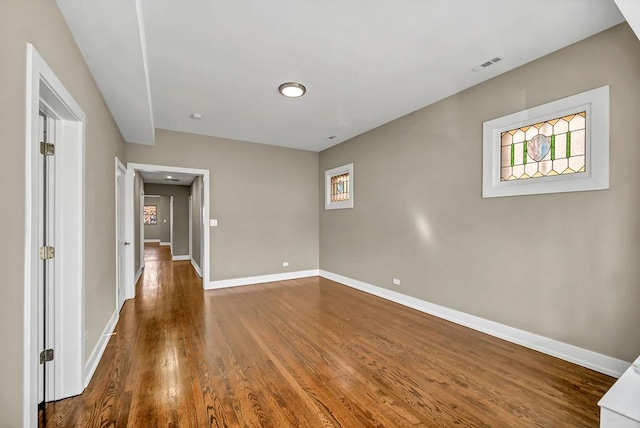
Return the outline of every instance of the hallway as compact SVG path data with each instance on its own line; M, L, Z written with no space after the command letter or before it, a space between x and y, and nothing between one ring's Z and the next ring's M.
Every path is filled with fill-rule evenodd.
M90 384L83 395L48 405L49 426L188 427L264 427L453 426L598 426L598 409L596 403L615 379L389 302L318 277L203 292L199 279L188 261L171 262L168 247L145 246L146 269L138 287L137 299L125 303L119 322Z
M159 426L171 426L171 421L184 420L195 409L194 395L187 393L193 389L191 376L197 376L197 367L192 366L192 353L196 352L185 339L194 333L193 326L194 317L201 317L203 295L201 280L194 271L189 261L171 261L170 247L156 244L145 244L144 258L146 267L137 285L137 298L126 302L121 312L119 321L90 384L82 395L47 405L47 427L92 426L153 426L155 420Z

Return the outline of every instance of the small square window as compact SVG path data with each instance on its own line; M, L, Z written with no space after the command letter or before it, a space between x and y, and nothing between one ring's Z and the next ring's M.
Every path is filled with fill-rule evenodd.
M353 163L325 171L325 209L334 209L353 208L353 195L354 191L353 168Z

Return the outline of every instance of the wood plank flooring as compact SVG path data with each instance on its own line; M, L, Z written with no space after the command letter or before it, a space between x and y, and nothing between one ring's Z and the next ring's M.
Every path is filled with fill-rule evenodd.
M616 380L609 377L316 277L282 282L204 292L189 262L170 262L167 247L149 246L145 251L146 268L135 300L126 302L119 323L88 388L82 395L47 405L47 426L76 427L399 427L412 426L443 427L581 427L598 425L597 401Z

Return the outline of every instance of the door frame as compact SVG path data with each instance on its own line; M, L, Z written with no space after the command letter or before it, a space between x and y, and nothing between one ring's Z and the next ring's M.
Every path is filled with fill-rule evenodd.
M190 194L189 197L189 258L193 264L193 254L192 250L193 232L192 215L192 211L193 207L192 206L193 202L192 199L193 195Z
M41 155L38 158L38 177L39 184L38 201L44 204L38 207L39 217L38 243L54 246L56 241L55 233L56 229L55 216L55 156L48 157ZM55 348L55 263L43 263L41 259L38 275L38 316L43 313L44 317L38 321L38 349ZM55 399L55 359L44 365L40 363L38 377L38 402L46 402ZM39 141L55 144L56 133L55 128L56 119L41 112L42 125L39 125ZM45 177L40 174L45 172L45 163L47 164Z
M116 306L119 314L126 299L126 287L128 275L127 253L129 250L129 245L125 245L125 261L124 266L120 266L119 253L120 238L119 233L119 224L121 220L124 224L124 228L125 242L132 242L127 240L127 223L126 219L128 210L128 205L126 196L127 176L127 170L124 164L115 156L115 207L116 211L115 215L116 221L115 239L116 275ZM118 182L118 174L121 174L122 182L122 192L123 190L122 200L124 201L123 218L119 219L120 206ZM120 269L124 270L123 296L120 296Z
M174 198L171 194L171 196L169 196L169 220L170 226L169 224L170 232L170 253L172 257L174 253L173 248L174 243L173 232L173 202Z
M39 255L38 228L40 220L38 195L39 155L38 117L41 110L55 120L56 163L55 192L55 231L56 239L55 278L54 349L56 362L55 367L54 400L79 394L84 390L84 294L85 180L85 114L31 43L27 43L26 98L26 114L25 205L24 304L23 422L25 427L37 426L38 418L38 372L39 364L38 333L38 273Z
M203 289L207 289L209 285L210 271L209 267L210 263L210 231L208 225L203 223L208 223L210 209L209 204L210 199L209 182L210 171L207 169L201 169L182 167L135 163L128 162L127 165L127 199L133 208L134 204L134 174L138 172L156 172L185 173L203 176L203 214L200 219L203 224L201 230L201 242L204 248L201 253L202 261L202 283ZM133 272L127 281L127 298L135 298L135 280ZM133 210L129 210L127 230L133 230L134 215ZM127 263L133 267L133 251ZM144 245L142 241L141 246Z
M134 213L134 222L137 221L140 223L139 232L139 256L140 264L138 272L133 272L133 267L135 260L132 264L132 273L134 276L133 280L134 284L133 287L134 289L140 274L141 275L145 267L144 252L144 241L145 237L143 220L144 216L144 205L145 195L143 187L141 187L138 197L140 198L139 209L137 213ZM130 204L128 192L128 183L125 187L125 197ZM135 229L134 224L128 225L128 220L124 219L127 223L127 227L131 227L133 232ZM125 288L126 298L130 298L128 288ZM127 184L128 182L129 170L127 170ZM132 255L132 260L133 260L134 255Z

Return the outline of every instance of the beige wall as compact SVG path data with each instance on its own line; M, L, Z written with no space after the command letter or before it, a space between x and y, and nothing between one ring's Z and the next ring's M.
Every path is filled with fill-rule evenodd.
M4 344L0 374L0 427L16 427L22 425L23 387L24 227L25 190L22 179L25 175L26 43L32 43L86 114L86 168L85 241L86 281L85 285L86 327L89 332L86 357L90 354L115 308L115 213L114 156L124 160L124 142L81 55L54 1L46 0L3 1L0 16L0 95L0 137L3 152L0 158L0 168L4 177L12 177L0 183L0 191L12 203L0 205L0 233L8 250L0 260L0 271L2 275L2 298L0 302L0 343Z
M631 362L640 352L637 329L640 324L640 217L637 210L640 202L640 154L638 109L640 105L640 43L626 23L465 91L320 153L320 177L329 168L353 162L355 179L355 209L320 211L320 268ZM611 84L610 190L603 191L481 199L482 122L606 84ZM401 279L400 287L392 285L393 277Z
M218 227L210 228L210 263L211 281L318 268L318 153L163 130L157 130L155 146L127 144L127 162L206 169L210 170L210 217L218 219ZM289 261L289 268L282 267L282 261Z

